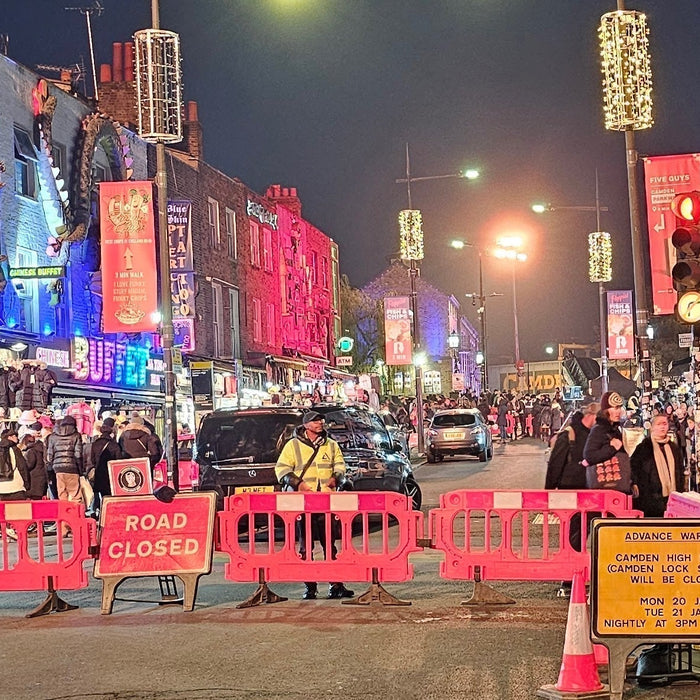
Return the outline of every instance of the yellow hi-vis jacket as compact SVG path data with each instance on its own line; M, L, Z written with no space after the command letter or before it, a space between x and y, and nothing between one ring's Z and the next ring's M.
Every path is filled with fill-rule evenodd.
M344 475L346 471L346 465L340 447L335 441L324 434L320 446L314 459L304 473L303 480L315 491L327 492L336 490L328 485L329 480L335 475ZM306 437L305 432L302 427L295 434L283 447L275 467L276 478L281 482L287 477L290 485L296 489L304 467L313 454L314 446Z

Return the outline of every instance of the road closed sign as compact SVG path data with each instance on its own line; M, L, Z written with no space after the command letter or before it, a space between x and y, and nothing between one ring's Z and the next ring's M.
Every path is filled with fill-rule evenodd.
M695 639L700 637L700 519L602 519L594 521L593 534L591 590L591 620L593 636L601 639L613 637L638 637L658 639Z
M192 494L178 494L171 503L163 503L152 496L108 497L104 499L100 514L99 556L95 564L95 577L100 578L116 576L123 578L135 576L201 574L208 573L211 568L215 511L215 493L196 493Z

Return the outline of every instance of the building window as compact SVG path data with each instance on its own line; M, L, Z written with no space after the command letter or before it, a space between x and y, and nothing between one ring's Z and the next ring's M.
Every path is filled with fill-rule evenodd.
M237 240L236 219L236 215L235 211L228 208L225 209L225 221L227 241L227 250L229 258L237 259Z
M276 312L274 304L267 304L267 344L271 346L275 346L276 336Z
M328 289L329 285L329 277L328 258L324 256L321 259L321 284L323 289Z
M263 255L264 271L273 272L273 262L272 239L272 231L269 229L263 229Z
M318 256L316 251L311 251L311 282L313 286L317 286L318 276Z
M210 243L213 248L219 248L221 243L220 236L219 205L217 201L211 198L208 198L208 221L210 237Z
M20 303L20 316L19 325L26 332L39 333L39 301L37 289L37 280L19 278L12 280ZM37 252L17 245L16 252L16 267L37 267Z
M213 317L212 321L213 335L213 351L214 357L218 357L222 355L224 350L223 331L223 307L222 286L217 283L212 283L212 307Z
M240 319L239 296L239 290L235 288L229 288L230 319L230 328L231 342L232 358L241 358L240 341Z
M261 306L261 300L254 297L252 301L253 331L253 340L258 343L262 342L262 329Z
M63 171L65 164L65 147L57 142L52 143L51 151L53 166L54 167L59 169L59 176L64 178L65 174Z
M261 263L260 250L260 230L259 226L256 222L250 221L250 245L251 265L255 267L260 267Z
M18 127L14 127L15 182L15 191L21 195L32 198L36 198L37 192L37 152L33 145L29 134Z

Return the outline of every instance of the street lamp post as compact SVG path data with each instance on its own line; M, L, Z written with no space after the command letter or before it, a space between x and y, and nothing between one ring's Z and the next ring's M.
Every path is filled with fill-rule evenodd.
M480 341L480 349L478 353L482 359L481 363L482 379L482 390L488 390L488 363L486 323L486 301L487 297L484 291L483 270L482 257L483 259L483 252L481 248L471 243L458 239L451 241L451 246L456 249L461 249L468 247L476 249L478 254L479 278L479 288L478 293L473 292L465 294L465 297L478 300L479 306L477 311L479 318L480 327L479 331ZM503 296L500 293L492 292L489 297Z
M608 369L607 346L606 313L606 292L604 282L610 282L612 277L610 254L610 237L608 233L601 231L601 212L608 211L608 207L600 205L598 173L596 169L595 179L596 189L595 206L584 206L578 205L568 206L533 204L531 209L536 213L553 212L563 210L573 211L596 212L596 232L589 234L589 274L591 282L598 283L599 309L599 322L601 365L601 392L605 393L608 389Z
M523 367L520 353L517 302L516 269L516 263L526 261L527 255L519 250L522 248L523 242L521 238L517 236L505 236L497 240L498 247L493 252L495 257L507 259L511 260L512 286L513 305L514 337L515 365L518 378L518 386L520 389Z
M406 177L398 179L394 182L407 185L408 210L401 211L399 218L401 234L401 258L409 262L410 303L413 322L413 356L422 356L420 349L420 336L416 279L419 274L418 262L423 258L423 238L420 211L412 209L411 182L450 178L461 178L474 179L479 176L478 171L471 169L462 173L432 176L413 177L411 173L409 144L406 142ZM419 453L424 453L424 442L423 376L422 363L414 360L416 391L416 410L417 448Z
M163 442L168 474L172 479L175 490L179 489L179 475L176 442L175 378L173 364L174 329L172 317L169 245L167 213L167 180L165 143L174 143L182 140L181 112L182 108L179 38L177 34L160 29L158 0L152 0L152 28L135 32L136 73L138 120L139 135L145 140L156 144L156 176L159 240L159 280L161 329L164 369L164 419Z

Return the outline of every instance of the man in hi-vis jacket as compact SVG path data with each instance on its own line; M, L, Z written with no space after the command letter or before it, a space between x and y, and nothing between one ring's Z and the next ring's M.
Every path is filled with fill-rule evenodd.
M345 482L346 465L339 445L329 437L324 429L324 417L316 411L310 411L303 415L302 425L296 428L293 436L284 446L279 456L275 469L277 479L287 489L303 492L332 492ZM297 525L297 534L300 545L300 556L305 560L307 551L312 555L314 544L317 539L321 544L326 558L328 554L328 547L324 514L311 514L311 543L306 542L306 518L302 516ZM354 592L348 589L340 582L332 582L329 586L328 598L348 598L353 596ZM317 583L306 581L303 599L308 600L317 598ZM336 558L337 550L335 544L335 523L331 523L330 550L332 559Z

